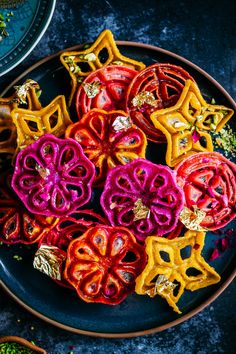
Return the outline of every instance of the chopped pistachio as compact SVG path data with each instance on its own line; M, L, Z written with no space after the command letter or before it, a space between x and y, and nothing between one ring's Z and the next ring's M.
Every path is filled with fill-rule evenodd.
M216 102L214 98L211 99L211 104L216 104Z
M90 62L96 61L97 58L95 54L93 53L89 53L85 55L84 56L84 60L86 60Z
M204 119L204 116L202 115L198 115L197 117L196 115L196 119L199 123L200 122Z

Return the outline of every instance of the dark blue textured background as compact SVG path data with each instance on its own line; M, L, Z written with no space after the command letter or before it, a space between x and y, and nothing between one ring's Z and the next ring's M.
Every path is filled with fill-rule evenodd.
M187 0L183 1L165 0L138 0L84 1L58 0L53 18L49 27L42 39L30 55L17 68L0 78L0 92L18 75L28 67L46 56L73 45L94 40L105 27L111 29L116 39L136 41L156 45L176 53L188 59L202 68L215 78L229 93L235 100L236 96L236 3L231 0L218 1L208 0ZM0 296L0 335L18 335L34 341L43 347L51 354L83 353L110 354L132 353L165 354L196 353L200 354L217 353L235 353L236 339L236 282L234 281L216 301L199 314L184 323L164 332L133 339L96 339L69 333L49 325L26 312L1 291Z

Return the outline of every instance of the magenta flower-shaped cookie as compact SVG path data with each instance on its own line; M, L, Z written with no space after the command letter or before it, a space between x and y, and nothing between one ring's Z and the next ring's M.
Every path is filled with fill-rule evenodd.
M110 222L113 226L117 225L127 227L135 235L138 240L143 242L147 236L156 235L161 236L172 231L176 227L180 213L184 204L184 197L183 193L176 183L175 172L166 166L153 164L149 161L140 158L135 160L128 164L123 166L118 166L109 172L101 199L101 204Z
M20 152L17 156L14 174L12 180L12 187L29 211L36 214L59 217L67 215L88 202L91 196L91 187L95 174L95 170L93 165L84 154L79 143L71 139L60 139L50 134L46 134Z

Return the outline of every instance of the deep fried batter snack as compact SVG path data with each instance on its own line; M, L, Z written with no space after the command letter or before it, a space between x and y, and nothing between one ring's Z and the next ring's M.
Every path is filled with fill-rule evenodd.
M5 98L0 98L0 153L5 153L13 155L16 149L16 142L17 134L15 125L12 120L11 111L22 104L27 104L29 110L37 110L41 109L41 105L38 96L39 87L38 83L33 80L29 79L23 85L15 87L16 91L12 96Z
M234 111L231 109L221 105L215 105L209 104L204 100L198 87L195 83L188 79L178 101L174 106L164 109L155 111L151 115L151 119L155 127L163 132L166 137L167 141L166 163L170 166L173 167L189 155L199 152L213 152L213 143L209 131L219 132L222 128L232 116Z
M116 305L125 299L128 295L134 291L135 279L142 271L146 262L146 257L144 248L136 242L136 240L132 233L126 228L120 227L112 227L105 225L98 225L89 229L80 237L75 239L69 244L64 274L65 278L76 290L80 298L87 302L100 303L111 305Z
M50 102L47 106L39 110L32 110L28 109L16 108L11 113L13 121L16 127L17 131L17 145L19 151L32 143L40 137L47 133L50 133L58 137L64 134L65 130L68 125L72 123L70 119L69 114L67 110L65 98L64 96L57 96L54 100Z
M219 282L221 278L217 272L210 266L209 266L201 255L204 244L205 236L205 232L187 231L184 236L172 240L168 240L157 236L151 236L146 239L146 251L148 255L148 262L141 275L136 278L136 293L142 295L148 294L151 298L158 294L165 299L175 312L181 313L176 304L182 295L185 289L192 291L200 289Z
M94 182L94 186L103 186L107 175L108 171L118 165L124 165L139 157L145 157L147 142L145 134L136 126L132 122L129 116L124 111L113 111L107 112L103 110L92 109L78 122L69 126L66 131L65 137L73 139L80 143L85 154L96 167L97 174Z
M69 107L70 106L77 87L78 87L85 77L89 75L92 72L106 65L113 64L122 65L127 66L136 70L140 70L144 68L145 64L132 59L126 57L121 54L118 49L114 39L111 31L106 29L99 36L96 40L90 47L80 51L63 52L60 57L62 63L68 71L70 75L72 88L68 102Z

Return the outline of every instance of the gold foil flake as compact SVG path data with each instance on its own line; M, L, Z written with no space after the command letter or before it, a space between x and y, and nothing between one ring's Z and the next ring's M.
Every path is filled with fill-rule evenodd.
M135 207L133 209L134 217L134 221L135 221L148 218L150 217L150 210L147 206L143 205L142 200L143 199L138 198L134 204Z
M173 291L177 286L177 284L175 284L168 279L165 275L162 274L158 276L158 277L153 288L148 290L147 291L146 293L151 297L153 297L157 295L157 294L168 293L172 293Z
M42 245L38 250L35 255L33 263L33 267L38 270L52 278L57 280L61 280L62 265L66 258L66 257L59 248L58 248L54 246Z
M35 168L41 177L44 179L50 175L50 170L48 168L44 168L37 164L36 164Z
M128 116L117 116L113 123L112 124L113 129L117 132L122 131L120 130L125 130L129 129L132 125L132 122L130 117Z
M91 83L86 83L82 84L83 87L85 91L88 98L94 98L101 90L101 82L99 81L94 81Z
M13 100L16 101L18 103L27 104L26 97L29 90L31 88L39 89L39 84L35 81L31 79L29 79L22 85L18 86L14 86L14 88L16 91L16 98Z
M139 93L132 99L132 103L134 107L140 107L145 103L152 106L156 106L157 105L157 101L152 93L148 91L143 91Z
M201 223L204 219L206 215L206 213L200 209L195 205L196 206L193 206L194 211L193 211L186 207L184 207L180 214L180 221L184 224L187 229L194 231L207 231L207 229L200 226Z
M117 208L117 204L116 203L112 203L111 202L110 207L111 210L115 208L116 206Z

